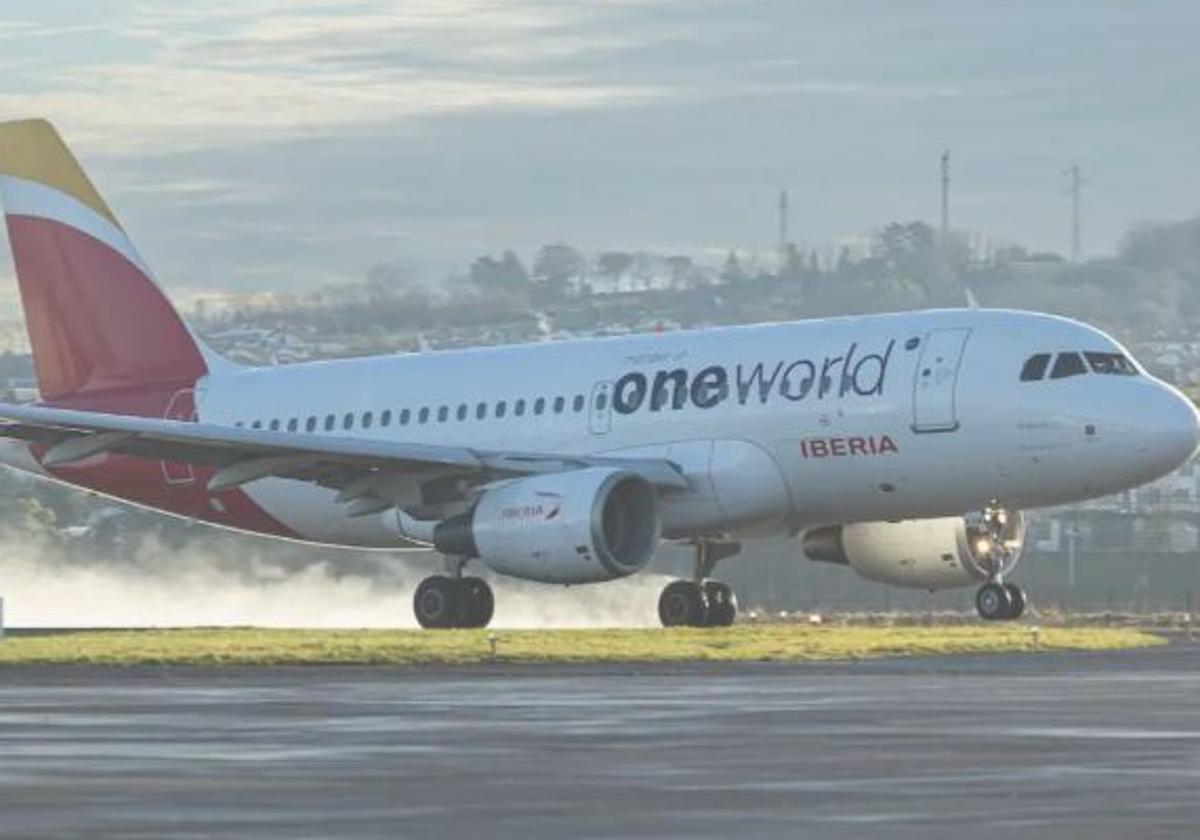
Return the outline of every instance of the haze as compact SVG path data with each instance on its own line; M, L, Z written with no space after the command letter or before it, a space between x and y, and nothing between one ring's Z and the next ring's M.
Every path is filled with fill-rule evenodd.
M1034 248L1066 252L1070 227L1062 170L1077 162L1085 171L1085 253L1105 253L1137 221L1193 216L1200 192L1195 146L1200 110L1192 80L1200 73L1193 37L1200 12L1187 0L1143 2L727 2L632 0L583 3L408 0L335 4L305 0L220 0L195 7L169 2L9 2L0 11L0 117L47 116L60 125L177 301L208 291L300 290L361 278L374 263L410 263L431 281L464 269L472 257L510 247L527 256L541 243L563 240L584 249L662 250L717 262L729 248L765 251L774 245L777 190L792 193L792 237L810 246L868 233L891 220L938 217L937 164L942 148L952 149L954 226ZM10 303L14 284L0 281Z

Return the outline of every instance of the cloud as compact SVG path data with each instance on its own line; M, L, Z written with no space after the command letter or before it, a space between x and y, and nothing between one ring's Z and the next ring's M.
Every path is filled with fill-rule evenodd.
M235 146L462 112L584 109L652 101L663 93L651 85L602 83L567 74L551 75L535 71L546 55L577 55L587 50L617 47L612 38L551 37L543 50L530 47L549 33L563 34L576 13L534 2L512 2L500 8L478 0L412 0L373 3L356 12L336 10L323 3L252 0L244 3L205 4L202 12L184 6L144 5L108 25L109 37L138 46L137 55L109 59L83 56L77 65L56 64L42 73L30 91L0 93L0 113L47 115L62 122L76 139L103 153L124 154ZM377 56L382 63L364 62L364 56Z

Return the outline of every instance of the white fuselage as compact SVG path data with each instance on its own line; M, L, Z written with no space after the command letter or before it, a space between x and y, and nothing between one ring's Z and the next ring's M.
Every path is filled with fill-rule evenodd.
M197 416L206 423L516 451L628 455L671 459L683 469L691 489L663 497L663 534L669 538L791 532L820 524L954 515L996 503L1019 509L1065 503L1136 486L1172 470L1189 457L1196 446L1196 412L1178 392L1135 368L1020 381L1023 364L1036 354L1084 353L1126 355L1125 350L1102 332L1068 319L1023 312L964 309L871 316L300 364L210 375L196 387ZM395 512L355 519L328 489L285 479L262 479L244 488L256 503L305 539L346 545L395 546L399 537Z

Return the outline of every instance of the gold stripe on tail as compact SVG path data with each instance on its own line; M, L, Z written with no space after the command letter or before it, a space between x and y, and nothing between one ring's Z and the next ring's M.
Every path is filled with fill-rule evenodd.
M51 124L40 119L0 123L0 174L35 182L50 187L68 195L99 213L119 228L119 223Z

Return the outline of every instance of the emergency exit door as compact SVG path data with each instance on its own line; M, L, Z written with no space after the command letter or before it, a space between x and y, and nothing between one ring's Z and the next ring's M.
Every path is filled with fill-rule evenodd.
M589 406L589 428L592 434L597 435L607 434L611 428L611 417L612 383L608 381L597 382L592 391Z
M925 337L915 375L913 399L913 431L920 433L947 432L956 430L959 426L956 401L956 391L964 348L970 333L968 328L932 330Z

